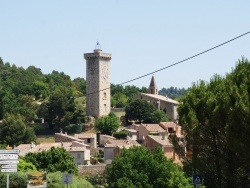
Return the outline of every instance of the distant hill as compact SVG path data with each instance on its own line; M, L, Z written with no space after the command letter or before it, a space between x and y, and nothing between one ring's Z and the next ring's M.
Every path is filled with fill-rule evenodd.
M163 88L160 90L159 90L158 94L161 95L166 96L172 99L177 99L179 98L189 90L190 89L181 88L173 87L173 86L169 88Z

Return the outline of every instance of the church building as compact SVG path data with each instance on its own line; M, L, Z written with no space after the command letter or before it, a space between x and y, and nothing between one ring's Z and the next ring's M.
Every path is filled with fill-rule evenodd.
M143 99L147 101L153 105L155 109L163 110L168 116L171 120L172 121L173 121L177 120L178 116L177 109L179 103L176 101L167 97L167 96L158 95L158 89L154 76L152 76L148 91L148 93L142 93L138 94L135 98L138 99Z

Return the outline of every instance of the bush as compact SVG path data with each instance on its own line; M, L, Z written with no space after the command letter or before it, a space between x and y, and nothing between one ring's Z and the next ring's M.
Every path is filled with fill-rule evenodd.
M22 172L17 172L19 173L11 173L9 177L9 187L12 188L27 188L27 176L26 174ZM0 173L0 187L2 188L6 187L6 174L4 173Z
M64 173L58 172L54 172L56 173L49 173L47 176L47 187L50 188L64 188L65 186L66 185L62 183L62 177ZM81 187L88 188L93 188L92 184L84 178L82 177L77 176L73 176L73 181L71 185L70 183L70 188L83 188Z
M64 128L64 131L70 134L77 133L81 133L82 131L82 129L83 125L81 124L71 124L67 126Z
M126 139L128 134L128 132L123 130L123 131L113 133L113 137L115 137L117 139Z

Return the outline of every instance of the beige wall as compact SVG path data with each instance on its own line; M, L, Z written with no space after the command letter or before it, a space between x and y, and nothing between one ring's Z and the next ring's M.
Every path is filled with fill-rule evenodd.
M138 129L138 140L143 140L143 136L144 138L144 140L149 133L148 130L144 127L142 126L144 125L140 125Z
M104 160L105 164L111 164L113 159L114 159L114 151L115 147L104 147Z

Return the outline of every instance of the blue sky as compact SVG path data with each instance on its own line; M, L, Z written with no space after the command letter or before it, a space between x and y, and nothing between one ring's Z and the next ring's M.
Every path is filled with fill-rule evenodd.
M41 69L44 74L50 73L54 70L70 75L72 79L79 77L86 78L86 65L82 54L94 51L93 50L98 39L104 52L112 53L111 68L111 83L117 84L127 81L170 65L244 33L250 31L250 17L249 13L250 1L246 0L196 1L140 0L93 0L89 1L79 0L45 0L41 1L13 0L11 1L0 1L1 12L0 21L0 57L6 62L27 68L28 66L33 65ZM189 87L200 79L208 81L215 74L225 75L226 72L230 72L238 60L243 56L250 59L250 34L228 44L196 58L154 74L159 89L171 87ZM139 87L149 86L151 75L127 84Z

